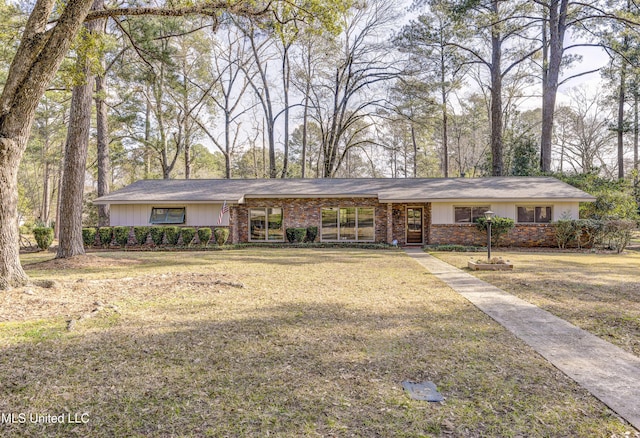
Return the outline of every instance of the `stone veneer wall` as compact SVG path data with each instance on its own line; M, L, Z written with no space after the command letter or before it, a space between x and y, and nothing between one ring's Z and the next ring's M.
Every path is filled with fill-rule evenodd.
M553 247L558 245L555 236L555 225L551 224L517 224L507 235L502 237L499 244L501 246L532 247ZM474 224L431 224L429 243L442 245L449 244L455 244L471 246L485 246L487 238L486 233L479 231Z
M386 242L386 204L381 204L374 198L322 198L304 199L296 198L276 199L266 198L264 199L247 199L245 203L235 207L234 224L237 219L237 242L249 242L249 209L256 208L278 207L283 209L283 228L318 226L318 241L321 237L321 208L340 207L375 207L375 242Z

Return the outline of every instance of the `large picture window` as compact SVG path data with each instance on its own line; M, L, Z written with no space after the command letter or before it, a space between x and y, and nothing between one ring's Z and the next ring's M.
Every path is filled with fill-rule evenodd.
M367 207L348 207L340 208L337 207L333 208L322 208L322 215L321 239L324 241L365 241L370 242L375 241L375 230L374 225L375 209Z
M480 217L484 216L485 212L490 210L490 206L461 206L457 207L454 207L454 215L455 223L473 223Z
M283 222L282 208L252 208L249 213L250 230L249 231L251 241L284 241Z
M552 206L518 206L517 209L517 217L519 223L550 223L552 220Z
M149 221L152 224L184 224L185 220L185 213L186 209L184 207L178 208L159 208L153 207Z

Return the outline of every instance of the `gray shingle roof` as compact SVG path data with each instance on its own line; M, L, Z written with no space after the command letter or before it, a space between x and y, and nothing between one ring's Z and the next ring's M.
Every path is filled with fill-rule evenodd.
M297 179L227 180L223 179L211 180L141 180L105 196L96 199L94 203L99 204L192 202L196 203L215 202L243 203L245 198L300 198L329 197L377 197L380 202L421 202L466 200L475 199L480 200L513 201L544 199L562 201L594 201L594 197L552 177L492 177L488 178L372 179Z

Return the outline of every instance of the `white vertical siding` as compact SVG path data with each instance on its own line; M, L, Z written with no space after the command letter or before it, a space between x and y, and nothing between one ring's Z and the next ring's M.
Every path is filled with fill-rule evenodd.
M573 219L579 219L579 202L551 202L545 201L527 202L525 201L516 203L512 202L483 202L479 201L474 203L464 202L432 202L432 224L454 224L454 206L460 206L477 205L475 206L489 205L491 209L497 216L511 218L517 221L517 205L531 205L544 206L551 205L553 210L553 221L557 221L564 216L568 216Z
M149 221L153 207L185 207L185 226L200 226L229 225L229 212L224 215L222 223L218 225L218 218L223 204L155 204L151 205L137 204L112 204L110 207L110 226L147 226L151 225Z

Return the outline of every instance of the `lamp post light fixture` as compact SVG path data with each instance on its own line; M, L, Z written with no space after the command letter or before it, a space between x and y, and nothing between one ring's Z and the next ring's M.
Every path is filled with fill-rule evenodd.
M487 236L488 260L490 263L491 259L491 234L492 220L495 215L495 213L490 210L489 210L484 213L485 219L486 217L487 229Z

